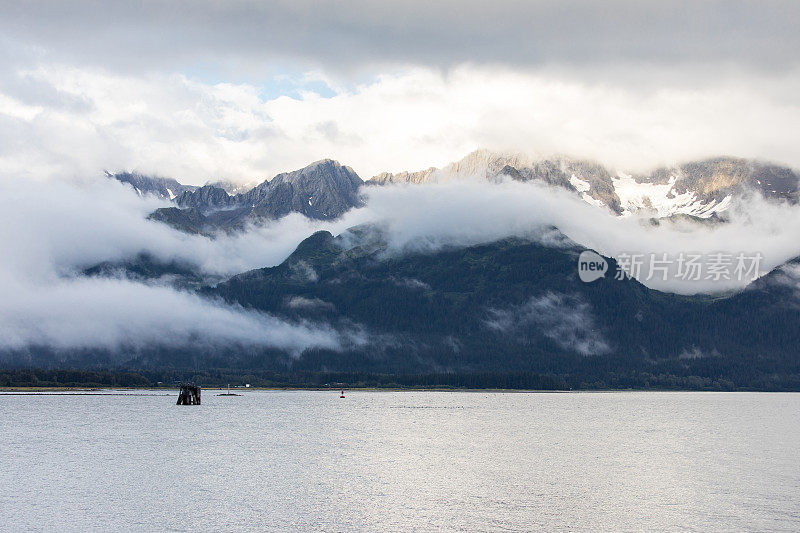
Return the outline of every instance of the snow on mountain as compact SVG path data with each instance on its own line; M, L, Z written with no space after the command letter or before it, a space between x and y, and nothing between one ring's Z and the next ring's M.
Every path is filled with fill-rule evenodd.
M570 178L570 182L576 190L582 193L588 192L590 190L591 186L589 183L580 179L573 174Z
M715 214L725 211L730 205L733 198L732 194L727 195L720 201L712 199L703 202L694 191L688 190L682 193L676 192L675 187L677 180L677 176L672 176L666 184L646 182L637 182L632 176L619 172L617 177L612 179L615 192L619 198L623 209L621 215L626 216L639 212L649 212L658 217L667 217L677 214L683 214L695 216L699 218L708 218Z
M237 183L225 180L220 180L212 182L210 181L206 182L205 186L211 186L220 189L222 189L231 196L234 196L245 193L257 186L259 182L253 181L246 183Z
M675 167L657 169L646 175L635 175L612 171L595 162L559 156L547 158L532 158L521 154L477 150L458 161L440 168L430 168L419 172L381 173L367 182L376 185L403 183L415 184L473 178L493 180L508 178L520 181L538 181L575 191L589 204L607 208L621 216L629 216L635 213L658 217L683 214L707 219L728 209L735 197L749 190L756 190L769 199L785 199L797 201L800 189L800 176L791 169L756 161L724 157L692 162Z
M508 179L524 182L534 181L572 191L588 203L623 216L640 215L659 218L680 215L709 218L722 213L730 207L736 197L756 190L768 199L797 202L800 197L800 175L791 169L757 161L727 157L715 158L656 169L647 174L632 174L610 170L597 162L560 156L537 158L518 153L476 150L460 160L439 168L432 167L421 171L378 174L365 183L374 186L403 183L412 185L456 180L479 179L493 182ZM244 192L237 186L222 181L200 187L185 186L172 179L149 177L131 173L107 174L112 178L131 185L139 195L151 194L172 201L182 209L197 209L203 217L213 216L207 225L224 228L237 227L252 219L281 217L291 212L298 212L315 219L332 219L361 204L359 189L364 183L351 168L326 158L292 172L283 173Z
M122 172L114 174L106 171L106 177L110 178L131 186L139 196L149 195L168 200L173 200L185 192L191 192L198 188L194 186L184 185L174 179L143 175L133 172Z

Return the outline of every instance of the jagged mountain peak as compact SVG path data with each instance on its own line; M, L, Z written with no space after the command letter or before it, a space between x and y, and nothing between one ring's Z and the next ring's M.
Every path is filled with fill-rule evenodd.
M150 176L134 172L127 171L115 173L111 173L105 169L104 173L107 178L116 180L122 183L130 185L140 196L145 195L149 195L168 200L172 200L180 196L186 192L190 192L196 190L196 186L188 185L184 185L172 178L166 178L155 176Z
M361 204L359 189L364 182L351 168L331 159L323 159L297 170L279 174L272 179L263 182L245 192L232 195L217 183L208 183L201 187L195 187L174 198L174 202L183 209L176 213L174 209L165 208L153 214L151 218L168 223L184 231L190 230L197 233L212 233L217 230L232 230L244 228L248 222L264 219L276 219L293 212L300 213L312 219L332 219Z
M296 171L279 174L257 193L260 198L252 204L256 215L277 218L293 211L301 213L311 218L324 219L334 219L350 209L361 204L358 192L364 181L350 168L330 159L323 159Z
M598 162L559 155L534 157L518 152L507 152L479 149L459 160L440 168L431 168L415 172L384 173L374 176L368 183L376 185L402 183L417 184L474 178L493 180L508 178L520 181L539 181L576 192L587 202L609 209L619 215L638 213L661 217L683 214L706 218L725 211L731 204L734 197L749 189L755 189L765 197L797 201L800 190L800 174L788 168L760 161L724 156L683 163L675 166L659 168L647 174L635 173L630 174L606 167Z
M568 175L571 168L588 169L603 169L600 164L590 160L581 160L558 154L549 156L532 156L521 152L507 151L499 151L482 148L469 153L464 157L440 168L434 167L414 172L405 171L396 173L385 172L372 177L368 182L372 184L440 182L454 180L476 178L493 180L502 175L522 176L523 180L528 180L532 171L545 171L550 174L557 172Z
M247 192L259 184L255 180L247 183L241 183L224 180L211 181L209 180L203 185L222 189L230 195L233 196Z
M175 199L175 203L181 207L189 207L210 210L223 209L231 207L235 205L235 198L222 188L209 184L207 184L193 191L187 191Z
M300 169L276 175L270 182L276 182L280 183L285 182L297 183L312 180L341 180L359 185L364 183L351 167L341 164L337 161L330 159L322 159Z
M727 210L736 196L755 189L767 198L797 201L800 194L800 174L788 168L760 161L726 156L710 158L659 168L649 173L628 174L610 169L595 161L578 159L562 155L532 156L519 152L507 152L479 149L454 162L439 168L433 167L415 172L385 173L376 175L366 183L373 185L400 183L419 184L476 178L491 181L510 179L522 182L538 182L572 191L587 202L623 216L635 214L658 218L684 215L701 218L715 217ZM171 179L144 176L134 173L106 174L130 185L140 194L153 194L173 201L180 207L198 209L205 217L203 231L240 228L253 219L276 219L295 211L313 219L332 219L361 204L360 187L365 183L352 168L332 159L321 159L299 169L281 173L243 193L232 195L219 183L208 183L202 187L185 186Z

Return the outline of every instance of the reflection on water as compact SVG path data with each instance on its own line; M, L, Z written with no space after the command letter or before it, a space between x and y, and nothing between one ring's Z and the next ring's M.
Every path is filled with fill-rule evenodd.
M316 531L391 530L699 530L800 530L800 394L730 393L528 393L350 392L341 400L338 392L245 392L239 397L218 397L204 390L202 406L175 406L176 395L156 391L134 395L0 395L2 430L0 437L0 529L23 530L312 530Z

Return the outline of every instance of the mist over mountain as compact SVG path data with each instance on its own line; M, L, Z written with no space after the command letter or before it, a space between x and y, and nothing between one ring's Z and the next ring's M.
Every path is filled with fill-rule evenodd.
M280 174L244 192L233 194L221 186L213 184L188 188L178 196L170 198L179 208L160 208L150 215L152 219L169 224L183 231L194 233L212 232L216 230L242 230L245 225L280 218L290 213L299 213L311 219L322 220L333 220L353 208L362 205L357 191L364 183L353 170L334 161L326 159L311 164L301 169ZM160 191L161 182L155 180L146 190Z
M363 185L414 185L478 179L496 182L507 179L523 182L535 182L565 189L579 195L584 201L622 216L638 215L659 218L689 216L701 219L718 218L729 209L734 199L756 193L769 200L796 203L800 194L800 174L787 167L741 158L719 157L658 168L647 174L629 174L612 170L592 161L565 157L533 158L520 154L478 150L442 168L429 168L418 172L381 173L364 182L352 169L332 160L321 160L299 170L280 174L248 190L232 194L231 184L207 184L201 187L184 186L175 181L123 173L111 176L122 182L131 184L140 194L153 194L160 198L172 200L178 208L162 208L152 214L151 218L192 233L241 230L249 223L279 218L291 212L300 213L312 219L329 220L363 204L359 191Z
M148 176L133 172L123 172L112 174L107 171L105 173L107 177L112 178L122 183L128 184L140 195L151 195L161 199L172 200L182 195L196 190L197 186L184 185L173 179L154 176Z
M753 160L729 157L719 157L659 168L647 174L629 174L609 169L595 162L565 157L534 159L521 154L509 154L479 149L458 161L441 168L430 168L416 172L384 173L372 177L368 182L380 185L401 183L417 184L476 178L495 180L505 177L520 181L539 181L578 192L588 203L606 207L619 214L643 213L661 217L683 214L706 218L726 211L733 197L753 190L770 199L797 201L800 193L800 174L789 168Z
M793 349L798 340L797 259L800 254L800 209L796 204L797 174L790 169L742 159L719 158L665 168L640 176L613 173L597 163L565 158L535 159L480 150L444 168L362 181L352 168L324 159L233 195L215 184L185 187L173 180L123 173L98 181L34 185L11 182L4 185L2 240L19 252L4 262L0 282L7 297L0 319L0 351L5 364L138 368L231 367L264 371L412 373L459 372L529 372L571 385L645 383L652 377L682 386L696 378L713 387L795 388L798 372ZM684 251L757 255L763 258L749 278L680 280L672 265L663 279L642 274L638 279L614 279L619 257L632 254L677 256ZM577 256L586 248L604 255L610 270L603 279L587 284L577 278Z
M346 343L297 351L230 342L225 345L146 345L124 351L122 366L136 368L181 368L191 361L202 366L303 372L436 373L526 372L549 376L575 387L591 383L612 387L627 383L642 387L649 378L666 386L685 386L690 378L718 387L794 388L800 385L795 347L800 340L797 260L790 262L738 293L724 297L682 296L650 290L634 279L614 279L618 264L610 257L608 274L592 284L579 281L575 264L582 249L554 228L540 228L527 239L511 238L469 247L447 246L436 251L393 253L385 228L363 224L336 236L322 230L305 239L287 259L276 266L249 271L199 289L200 296L241 308L248 313L265 313L284 324L327 324L330 331L348 332ZM87 366L120 358L107 350L46 349L31 347L12 351L6 362L22 359L42 364L55 356L70 365ZM152 257L141 257L126 265L127 273L145 281L175 274L189 280L195 275L184 266L160 263ZM102 277L109 274L96 269L86 274Z
M306 239L288 259L279 266L243 273L206 292L250 308L270 310L287 319L324 317L332 323L354 321L364 326L372 339L367 349L329 358L320 354L299 364L303 369L348 371L359 367L375 371L528 371L559 374L577 372L596 377L608 371L626 373L632 370L686 374L708 373L733 382L767 380L771 368L795 373L799 367L793 350L800 338L800 313L795 292L794 262L765 277L741 293L722 298L676 296L647 289L635 280L615 280L616 262L609 258L609 274L594 283L580 283L575 265L582 249L552 229L545 229L536 240L507 239L467 248L445 248L438 252L386 257L387 243L379 227L358 227L337 237L322 231Z

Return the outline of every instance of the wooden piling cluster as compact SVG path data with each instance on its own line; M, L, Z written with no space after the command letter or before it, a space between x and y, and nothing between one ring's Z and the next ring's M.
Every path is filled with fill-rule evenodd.
M201 405L201 388L193 384L180 384L180 390L177 402L177 405Z

